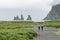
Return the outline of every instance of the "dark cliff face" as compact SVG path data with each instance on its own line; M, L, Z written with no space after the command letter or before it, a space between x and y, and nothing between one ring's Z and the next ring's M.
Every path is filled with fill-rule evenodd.
M52 9L44 19L45 20L60 20L60 4L56 5L55 4L52 8Z

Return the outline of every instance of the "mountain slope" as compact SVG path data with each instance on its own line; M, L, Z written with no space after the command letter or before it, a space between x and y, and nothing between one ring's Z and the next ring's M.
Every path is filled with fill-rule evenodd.
M52 9L49 13L44 19L45 20L60 20L60 4L56 5L55 4L52 8Z

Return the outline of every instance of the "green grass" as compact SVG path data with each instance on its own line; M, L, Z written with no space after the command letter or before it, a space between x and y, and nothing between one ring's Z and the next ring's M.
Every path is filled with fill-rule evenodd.
M60 31L55 32L56 34L59 38L60 40Z
M49 27L54 27L59 28L60 26L60 21L45 21L45 22L44 26Z
M37 33L32 30L26 29L24 28L30 28L34 27L37 23L36 23L32 21L0 21L0 40L32 40L34 39L32 38L37 36Z
M35 38L37 36L36 32L32 31L34 30L21 29L0 29L0 40L32 40L34 36Z
M57 34L55 35L59 35L60 37L60 31L59 31L55 33Z
M25 28L32 28L35 24L36 26L36 23L32 21L0 21L0 29L14 29Z

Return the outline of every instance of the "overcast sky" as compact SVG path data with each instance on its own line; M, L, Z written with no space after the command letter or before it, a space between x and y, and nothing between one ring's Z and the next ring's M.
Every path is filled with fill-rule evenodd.
M13 17L18 15L20 18L20 16L22 13L26 21L27 15L31 15L31 16L34 22L35 21L39 21L46 17L46 16L49 12L50 11L52 6L51 3L53 4L56 3L56 1L50 0L0 0L0 20L13 20ZM57 2L58 3L58 0ZM60 1L59 0L59 2L60 2Z
M60 4L60 0L54 0L52 3L52 5Z

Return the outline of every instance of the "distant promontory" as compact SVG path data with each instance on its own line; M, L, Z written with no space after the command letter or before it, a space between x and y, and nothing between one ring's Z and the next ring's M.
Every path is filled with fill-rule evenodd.
M56 5L55 4L52 8L52 9L44 19L45 20L60 20L60 4Z

